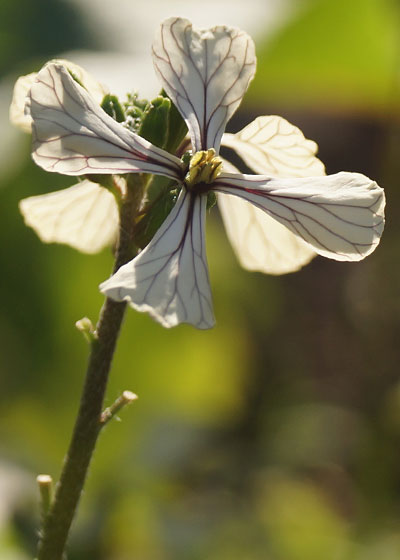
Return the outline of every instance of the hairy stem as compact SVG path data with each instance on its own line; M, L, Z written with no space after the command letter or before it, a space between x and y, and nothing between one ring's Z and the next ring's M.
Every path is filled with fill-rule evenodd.
M126 306L126 302L116 302L107 298L102 308L96 329L96 336L91 344L91 350L79 409L69 448L65 460L52 505L44 521L38 548L37 560L62 560L69 532L83 488L89 466L99 434L104 423L101 422L101 415L110 368ZM114 272L133 257L133 234L134 218L138 210L143 191L143 181L141 176L135 176L121 205L120 216L120 235L114 268Z

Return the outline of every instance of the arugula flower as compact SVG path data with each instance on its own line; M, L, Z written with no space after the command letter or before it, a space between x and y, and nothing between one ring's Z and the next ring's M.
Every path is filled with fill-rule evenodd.
M139 254L99 287L103 293L118 301L126 300L137 310L147 312L167 328L185 322L201 329L213 327L214 319L205 248L205 217L209 193L217 193L229 236L243 264L249 268L277 273L293 271L306 263L315 253L341 261L359 261L376 249L383 229L384 192L375 182L360 174L344 172L323 177L323 165L315 158L316 144L304 139L300 131L279 117L260 117L237 135L224 135L225 143L236 150L259 175L242 174L235 171L218 156L226 124L238 106L255 72L256 61L253 41L245 32L224 26L198 31L185 19L171 18L162 23L153 44L153 58L156 72L163 87L185 120L191 137L192 153L189 163L157 147L131 131L106 114L92 96L73 79L64 65L58 62L48 63L38 74L29 92L27 110L33 121L33 160L45 170L73 175L148 173L164 176L176 182L180 189L175 205L151 241ZM279 256L268 265L268 256L275 253Z

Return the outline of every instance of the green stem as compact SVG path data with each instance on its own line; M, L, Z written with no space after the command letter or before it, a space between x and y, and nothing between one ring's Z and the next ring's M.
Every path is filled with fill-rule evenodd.
M84 386L79 409L68 452L65 458L61 476L56 488L54 500L44 522L38 547L37 560L62 560L72 521L75 515L95 446L102 427L101 417L105 393L112 360L127 303L106 299L101 311L96 330L96 336L91 345L91 349ZM136 176L135 185L131 184L127 195L121 205L120 214L120 235L115 264L114 272L133 257L133 235L134 217L138 209L143 191L143 184L141 176Z

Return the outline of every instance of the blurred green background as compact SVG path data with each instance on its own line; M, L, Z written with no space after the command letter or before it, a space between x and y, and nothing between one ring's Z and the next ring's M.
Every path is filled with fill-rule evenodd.
M277 278L240 270L215 210L208 221L208 253L217 324L214 330L202 333L185 325L167 332L148 317L129 309L114 364L107 399L108 405L126 388L138 393L140 399L107 427L100 440L70 542L68 560L397 560L400 556L400 224L400 14L397 0L308 0L285 3L285 17L272 33L257 32L258 74L228 130L235 131L259 114L281 114L320 144L320 156L330 173L348 169L372 176L387 190L387 228L378 250L360 264L337 263L319 257L298 273ZM97 288L112 268L111 252L89 257L62 246L42 244L24 224L16 206L21 198L72 185L69 178L45 173L30 161L29 137L19 134L12 164L2 159L0 219L1 298L0 315L0 559L25 560L34 556L38 516L35 476L45 471L57 479L76 413L88 349L73 323L85 315L95 320L103 299ZM0 11L0 92L19 75L36 70L48 59L74 49L107 49L109 37L95 35L88 10L81 14L79 3L56 0L2 0ZM113 11L133 21L139 10L152 10L156 29L158 2L148 0L141 9L137 3L113 2ZM196 2L175 2L170 15L193 13ZM5 112L11 98L1 96ZM2 142L4 151L9 140L4 131ZM257 3L248 1L249 9L257 10Z

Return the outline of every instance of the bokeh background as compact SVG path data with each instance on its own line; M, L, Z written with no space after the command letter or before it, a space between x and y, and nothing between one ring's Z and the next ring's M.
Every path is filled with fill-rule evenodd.
M30 160L30 139L6 124L13 83L18 76L38 69L48 58L63 56L83 65L118 94L137 88L143 96L157 94L148 52L156 25L167 15L189 16L200 27L224 22L237 25L255 35L259 72L228 131L236 131L259 114L281 114L320 144L320 156L330 173L346 169L373 176L387 191L387 228L378 250L360 264L335 263L318 257L300 272L278 278L240 270L215 210L208 221L208 255L218 326L202 333L187 326L165 331L147 316L129 310L118 348L107 397L108 405L126 388L138 393L140 399L107 427L100 440L69 546L69 560L397 560L400 556L400 61L400 8L397 0L283 0L134 2L127 0L2 0L0 7L0 259L2 264L0 323L0 559L23 560L33 558L39 517L35 476L47 472L57 479L76 413L87 357L87 346L73 324L84 315L96 320L102 299L96 286L107 277L113 263L110 251L88 257L63 246L43 245L24 224L16 206L21 198L71 185L70 179L37 169Z

